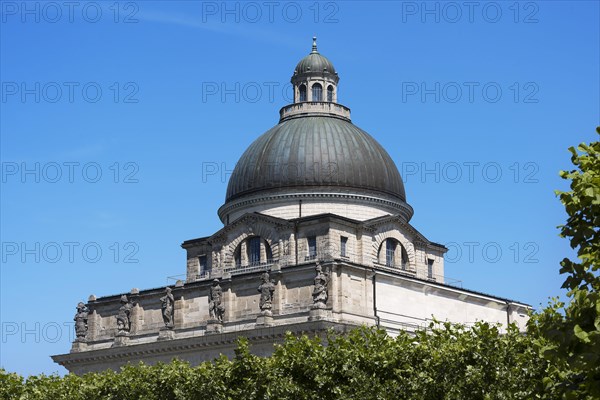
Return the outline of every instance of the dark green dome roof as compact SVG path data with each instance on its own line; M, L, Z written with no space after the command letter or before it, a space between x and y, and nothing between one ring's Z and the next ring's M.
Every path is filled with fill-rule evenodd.
M311 53L302 59L297 65L295 69L294 73L299 75L311 73L330 73L335 75L336 71L332 63L325 57L318 53Z
M283 121L256 139L243 154L236 165L228 184L226 202L247 195L277 189L308 190L321 189L353 193L357 190L373 192L384 194L405 202L406 198L402 179L395 164L387 152L373 137L350 122L339 118L327 116L304 116Z
M333 65L329 59L322 55L317 51L316 38L315 36L313 39L313 44L311 53L299 61L296 67L294 72L294 76L299 75L303 75L312 73L319 74L328 73L333 75L337 75L335 69Z

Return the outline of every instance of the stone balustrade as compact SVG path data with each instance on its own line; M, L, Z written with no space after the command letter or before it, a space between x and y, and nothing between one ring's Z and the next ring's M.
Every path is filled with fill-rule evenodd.
M329 102L301 102L297 103L291 104L280 109L280 122L293 118L302 116L321 115L319 116L326 115L335 117L350 121L350 109L340 104Z

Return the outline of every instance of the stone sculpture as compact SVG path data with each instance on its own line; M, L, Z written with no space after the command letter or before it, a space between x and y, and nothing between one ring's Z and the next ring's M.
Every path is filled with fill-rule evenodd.
M316 273L314 280L314 288L312 293L313 301L313 308L325 308L327 303L328 295L328 289L329 277L327 273L323 273L321 264L318 260L315 267Z
M273 296L275 290L275 286L274 282L270 280L269 272L266 272L261 275L261 283L258 289L260 296L259 306L261 311L264 315L270 315L272 306Z
M209 302L209 310L210 318L217 321L222 324L223 320L223 317L225 309L223 302L223 292L218 279L213 279L213 286L210 288L208 300Z
M76 341L84 341L87 334L88 328L88 318L89 310L87 306L83 302L79 302L77 306L77 311L74 317L75 325Z
M131 328L131 312L133 308L133 304L129 301L126 295L121 295L121 306L116 317L117 323L118 335L126 335L130 332Z
M174 325L174 304L175 300L170 287L166 287L166 292L165 296L161 297L160 300L162 304L161 309L162 307L162 312L163 320L167 329L173 329Z

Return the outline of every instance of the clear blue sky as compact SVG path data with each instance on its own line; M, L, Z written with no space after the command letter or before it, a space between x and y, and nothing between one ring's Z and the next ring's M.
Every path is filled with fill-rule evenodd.
M339 101L352 109L353 123L372 134L389 152L404 176L408 201L416 211L411 223L431 240L448 245L446 276L463 280L464 287L526 302L536 307L561 292L558 262L571 253L555 227L565 221L565 214L553 191L566 188L557 171L570 167L568 146L598 139L593 130L599 123L599 7L596 1L474 2L471 9L462 2L273 2L233 2L161 1L47 3L2 1L1 32L1 150L2 164L1 367L24 374L63 372L48 356L69 351L75 305L92 294L100 296L165 285L168 277L185 273L186 261L181 241L211 234L222 227L215 212L224 200L228 174L247 145L278 121L278 109L289 102L289 79L298 60L310 52L311 36L317 35L320 52L332 60L340 75Z

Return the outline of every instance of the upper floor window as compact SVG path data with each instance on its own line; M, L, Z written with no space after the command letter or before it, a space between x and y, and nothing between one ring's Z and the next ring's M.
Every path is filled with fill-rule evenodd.
M207 257L206 255L202 255L198 257L199 261L199 267L200 273L204 272L206 271L208 267L207 262Z
M409 264L408 259L408 255L405 248L402 245L401 247L401 267L404 271L405 270L407 269Z
M237 267L254 266L272 262L272 253L268 242L264 239L258 236L254 236L247 238L238 245L234 252L234 262Z
M317 254L316 236L311 236L307 238L308 246L308 259L312 259L316 258Z
M347 244L348 238L343 236L340 239L340 256L343 257L347 257Z
M395 240L390 238L388 238L385 243L386 259L386 266L391 267L395 266L395 258L397 245Z
M428 259L428 278L430 279L434 278L434 274L433 270L434 260L432 259Z
M261 241L260 237L252 237L248 239L247 247L248 259L250 265L260 264L261 260Z
M241 250L241 245L239 245L234 252L234 262L236 267L240 267L242 263Z
M327 89L327 101L329 102L333 102L333 86L329 85Z
M299 88L299 100L300 102L304 102L307 101L307 90L305 85L303 83Z
M198 279L202 278L203 277L207 274L209 270L208 269L207 256L205 255L200 255L198 258L199 262Z
M388 238L382 243L378 254L378 258L377 262L385 265L389 267L399 267L403 270L407 270L409 266L409 262L408 255L406 250L399 241L393 238Z
M322 87L319 83L315 83L312 87L312 101L322 101Z

